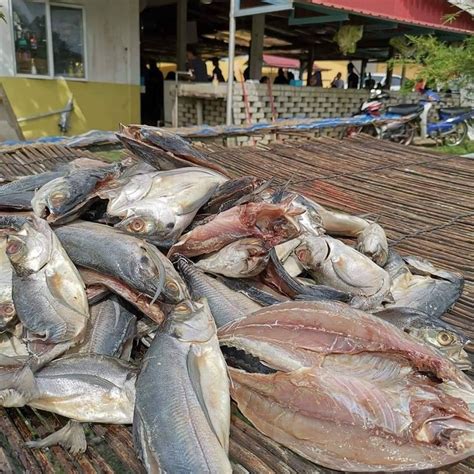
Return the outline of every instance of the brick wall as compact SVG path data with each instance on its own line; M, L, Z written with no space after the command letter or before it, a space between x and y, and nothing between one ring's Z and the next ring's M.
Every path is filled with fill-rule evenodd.
M276 118L318 118L341 117L349 116L358 111L362 103L368 98L367 90L349 90L303 87L283 86L277 85L272 87L272 92L276 114ZM246 90L252 123L261 122L270 122L272 118L271 104L266 85L250 83L246 83ZM225 109L226 101L222 98L214 99L201 99L203 104L203 123L209 125L221 125L225 123ZM179 126L193 126L197 124L196 99L188 97L179 97ZM241 84L235 84L234 92L233 111L234 123L238 125L247 123L246 109ZM402 96L397 92L390 92L391 97L389 104L406 103L416 103L419 99L419 94L411 94ZM459 98L445 98L448 105L459 106ZM196 83L195 87L200 87Z

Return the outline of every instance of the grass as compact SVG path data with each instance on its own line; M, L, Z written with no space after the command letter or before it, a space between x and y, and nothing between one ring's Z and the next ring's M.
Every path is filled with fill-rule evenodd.
M428 148L432 151L445 153L453 155L462 155L472 153L474 153L474 141L467 140L465 143L459 146L450 147L445 145L441 146L436 146L430 147Z

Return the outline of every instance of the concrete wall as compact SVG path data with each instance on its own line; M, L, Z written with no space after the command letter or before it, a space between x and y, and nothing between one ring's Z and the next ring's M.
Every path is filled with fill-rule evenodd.
M364 90L345 90L337 89L283 86L272 86L272 92L276 114L276 118L316 118L345 117L357 112L361 104L368 98L368 92ZM272 121L272 110L267 85L246 83L246 88L252 123ZM225 99L198 99L203 101L203 123L209 125L225 124ZM197 124L196 104L197 98L179 97L179 126L193 126ZM247 117L243 93L241 84L235 84L233 107L234 123L238 125L247 123ZM419 94L411 94L403 96L396 92L390 92L391 98L388 104L407 103L416 103L420 98ZM446 99L448 105L459 105L459 98Z
M87 70L87 79L42 78L31 76L17 76L15 72L14 50L11 28L10 0L0 0L1 10L5 13L7 22L0 22L0 81L4 86L10 102L17 117L27 117L63 108L71 95L74 101L74 111L71 117L69 135L79 134L91 129L115 130L119 123L139 122L140 85L139 16L139 0L60 0L60 4L69 4L84 7L85 23ZM58 125L59 115L23 122L21 126L26 138L59 134Z

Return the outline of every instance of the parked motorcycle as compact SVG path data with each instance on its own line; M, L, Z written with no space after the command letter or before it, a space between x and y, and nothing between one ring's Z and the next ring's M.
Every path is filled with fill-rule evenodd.
M374 91L370 96L361 106L360 110L353 116L369 116L375 118L384 118L390 121L385 125L366 125L362 127L349 127L343 133L344 137L361 133L365 133L379 138L386 139L405 145L411 144L417 134L423 139L430 138L436 141L440 141L449 146L457 146L464 142L468 134L469 128L474 126L474 109L467 107L448 107L440 108L438 112L439 121L428 122L429 113L435 103L442 104L441 98L438 93L428 90L417 104L400 104L392 106L386 106L385 101L391 97L384 91Z
M384 91L377 90L372 92L368 99L361 105L360 110L353 116L368 116L374 118L383 118L387 120L387 123L379 125L373 125L371 124L359 127L349 127L343 132L343 136L348 136L363 133L383 139L387 139L394 142L405 145L410 145L413 141L417 131L417 127L416 123L419 119L424 109L422 105L404 104L393 106L386 106L385 101L391 97Z
M456 146L462 144L467 137L470 123L474 120L474 110L469 107L450 107L440 108L438 112L439 121L429 122L428 119L429 112L435 103L442 103L440 95L433 91L427 91L420 103L423 107L423 111L420 117L419 125L421 138L431 138L437 141L441 141L448 146Z

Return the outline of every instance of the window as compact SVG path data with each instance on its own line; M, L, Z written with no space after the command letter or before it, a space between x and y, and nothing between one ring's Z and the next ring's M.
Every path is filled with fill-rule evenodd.
M51 6L51 24L53 48L54 68L54 74L63 76L84 78L84 50L83 27L82 9L59 6Z
M28 74L36 74L49 75L46 27L46 8L44 3L39 3L31 1L13 0L13 25L16 63L17 73Z
M69 5L51 4L46 0L12 0L13 26L16 66L17 73L47 76L62 76L70 78L85 78L85 47L83 21L83 8Z

